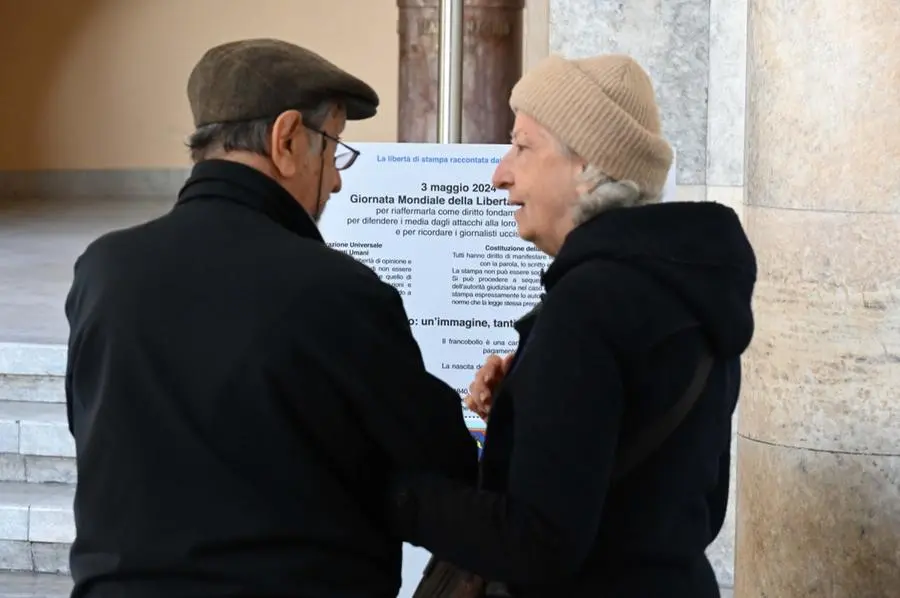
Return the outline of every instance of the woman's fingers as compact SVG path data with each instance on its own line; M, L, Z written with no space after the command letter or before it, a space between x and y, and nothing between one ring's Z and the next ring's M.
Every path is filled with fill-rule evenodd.
M501 376L502 370L502 361L497 355L490 355L483 366L477 371L473 380L469 387L470 394L476 396L480 396L486 392L490 394L494 389Z
M514 355L512 353L502 357L495 354L489 355L483 366L477 371L473 380L469 386L469 394L464 400L467 408L486 420L489 414L493 399L494 392L506 373Z
M476 379L480 375L482 376L486 385L492 388L494 384L498 381L499 377L503 370L503 360L497 355L492 353L486 360L483 366L478 371L476 374Z
M490 397L486 402L470 395L465 398L465 402L468 409L475 413L484 420L487 420L490 410Z

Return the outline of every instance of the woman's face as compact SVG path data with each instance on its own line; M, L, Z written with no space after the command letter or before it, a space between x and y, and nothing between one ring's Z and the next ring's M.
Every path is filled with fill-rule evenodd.
M555 256L573 226L573 208L577 199L576 178L584 166L580 160L566 155L547 130L528 115L517 113L512 134L512 147L498 165L493 176L494 187L509 191L508 203L519 207L515 212L519 236L528 241L550 256Z

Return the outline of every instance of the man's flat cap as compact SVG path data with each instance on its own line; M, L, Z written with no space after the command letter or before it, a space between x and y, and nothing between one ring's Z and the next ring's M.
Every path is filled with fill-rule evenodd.
M363 120L375 115L379 101L377 93L366 83L341 69L314 52L287 42L273 39L251 39L226 43L209 49L201 58L190 74L187 90L195 127L216 123L224 123L276 117L285 110L301 110L314 108L324 101L332 100L341 103L346 108L348 120Z

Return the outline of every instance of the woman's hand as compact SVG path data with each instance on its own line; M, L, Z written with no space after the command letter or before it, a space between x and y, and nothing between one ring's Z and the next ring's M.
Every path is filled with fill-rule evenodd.
M477 371L474 379L469 388L469 395L464 399L467 408L479 415L483 420L487 421L492 404L495 391L505 376L509 369L514 353L510 353L504 357L494 354L489 356L482 367Z

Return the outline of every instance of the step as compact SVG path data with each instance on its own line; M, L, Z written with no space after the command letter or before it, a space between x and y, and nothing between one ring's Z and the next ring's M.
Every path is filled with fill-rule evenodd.
M19 401L0 401L0 481L30 482L39 483L53 482L62 483L74 483L76 479L75 468L75 446L68 429L65 405L56 403L25 402Z
M70 577L61 575L38 574L22 572L0 572L0 598L69 598L73 587L73 583Z
M74 496L74 486L70 484L44 484L13 482L0 482L0 570L29 571L48 573L68 573L68 549L74 539L74 524L72 507Z
M65 408L64 378L66 357L66 348L62 345L43 345L19 343L0 343L0 481L47 483L75 483L74 443L68 431Z
M16 375L0 373L0 400L10 400L43 403L65 404L64 378L60 376L38 376Z
M7 400L48 403L65 403L64 383L67 351L65 345L45 345L21 343L10 343L0 342L0 400Z

